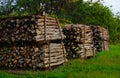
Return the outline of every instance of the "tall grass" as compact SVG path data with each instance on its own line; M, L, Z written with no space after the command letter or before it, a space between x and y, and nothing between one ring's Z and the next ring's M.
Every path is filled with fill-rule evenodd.
M9 72L8 74L8 72L0 71L0 78L120 78L120 45L112 45L109 47L111 47L110 51L97 53L96 57L89 59L86 60L82 59L77 59L68 61L65 65L57 67L57 68L51 71L21 71L23 72L17 71L19 73L14 74Z

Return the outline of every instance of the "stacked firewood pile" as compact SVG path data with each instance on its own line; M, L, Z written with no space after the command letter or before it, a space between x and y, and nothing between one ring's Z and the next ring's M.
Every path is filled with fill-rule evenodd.
M91 28L93 32L93 37L94 45L95 47L98 52L103 51L109 50L109 37L108 30L102 27L98 26L91 26Z
M46 18L42 16L31 16L29 17L25 17L24 19L22 18L15 18L1 19L0 22L0 41L2 41L3 43L3 41L11 43L11 42L22 41L42 41L46 39L51 40L57 39L61 39L61 34L58 32L62 30L61 29L59 30L57 22L55 18L48 17ZM46 31L48 32L45 32Z
M77 57L86 58L92 56L96 55L95 54L95 49L93 43L93 38L92 33L93 35L92 31L89 26L81 25L83 24L75 25L71 25L69 24L64 27L66 28L63 28L63 31L66 36L66 38L64 42L65 44L66 50L68 53L68 57L73 58L76 56ZM71 55L73 56L70 56Z
M67 57L70 58L78 57L83 58L87 58L93 56L95 56L95 53L98 51L108 50L109 48L108 44L109 42L108 31L104 28L97 26L89 26L80 24L76 25L73 25L69 24L67 25L63 28L63 32L65 36L66 34L66 39L64 41L64 45L65 43L66 50L68 53ZM104 48L104 49L101 48L105 47ZM103 31L100 30L102 29ZM105 44L102 43L104 42ZM104 32L104 36L103 34Z
M98 26L98 31L100 32L101 44L101 51L108 51L109 49L109 34L108 30L102 27Z
M99 27L97 26L91 26L91 28L93 32L93 37L94 47L96 48L97 52L103 51L102 50L102 42L101 38L102 38L100 35Z
M83 43L80 41L82 35L81 32L82 32L81 28L80 28L77 26L70 25L66 25L65 29L64 27L63 30L63 34L67 36L66 37L64 41L64 43L66 50L68 53L67 59L68 58L76 58L80 56L76 53L81 49L81 45L79 45Z
M82 30L82 35L80 41L82 42L81 46L82 48L80 52L79 50L79 52L81 56L81 58L87 58L92 56L96 56L95 55L96 50L93 44L94 43L93 40L93 33L90 26L82 25L83 24L79 25L78 25Z
M49 17L37 15L31 15L33 16L20 17L8 18L0 19L0 66L4 68L25 68L29 68L33 69L40 68L46 68L59 65L62 64L67 61L66 58L66 53L62 40L66 37L62 34L61 30L62 31L59 25L58 19Z
M43 43L36 43L32 44L34 43L31 44L22 46L18 46L8 47L10 48L6 47L2 47L1 51L0 52L0 66L4 68L18 68L22 69L29 68L33 69L40 68L40 69L43 68L48 68L50 65L51 67L54 66L59 65L65 62L66 60L67 59L62 57L66 57L63 55L65 55L62 48L62 45L58 43L49 43L51 44Z

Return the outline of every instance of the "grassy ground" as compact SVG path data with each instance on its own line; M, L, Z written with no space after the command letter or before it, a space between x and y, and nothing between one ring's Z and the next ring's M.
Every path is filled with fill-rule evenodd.
M4 71L0 71L0 78L120 78L120 45L111 45L111 48L109 52L105 52L97 53L96 57L86 60L77 59L69 61L69 62L62 66L57 67L57 68L52 71L26 71L22 72L24 71L19 71L19 72L15 74L6 72Z

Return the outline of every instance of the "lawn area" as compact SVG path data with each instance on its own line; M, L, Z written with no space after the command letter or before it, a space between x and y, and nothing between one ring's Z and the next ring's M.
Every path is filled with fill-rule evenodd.
M120 78L120 45L111 45L110 51L106 52L103 52L97 53L96 57L89 59L86 60L82 59L76 59L68 61L65 65L57 67L57 68L51 71L20 71L16 73L13 73L15 74L9 72L9 73L4 71L0 71L0 78Z

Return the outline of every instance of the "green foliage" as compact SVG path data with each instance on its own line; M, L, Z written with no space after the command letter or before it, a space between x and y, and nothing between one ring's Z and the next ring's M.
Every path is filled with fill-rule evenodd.
M86 60L82 59L78 59L70 60L65 64L63 66L59 66L59 67L51 71L15 71L7 73L7 72L0 71L0 78L120 78L120 65L119 67L120 63L119 61L120 59L120 54L119 49L120 51L120 45L111 45L111 47L110 51L106 52L103 52L97 53L96 57Z
M8 48L6 47L3 48L4 51L2 52L7 53L8 52Z

